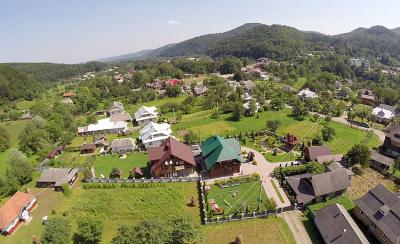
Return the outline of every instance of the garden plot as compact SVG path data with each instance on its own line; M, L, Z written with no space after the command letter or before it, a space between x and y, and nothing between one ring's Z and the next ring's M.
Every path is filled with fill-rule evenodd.
M209 186L206 190L208 206L208 213L212 216L218 217L224 215L226 216L231 215L239 215L242 213L257 211L256 212L262 211L267 209L267 203L269 200L262 186L262 182L258 180L254 181L242 183L235 181L220 184L216 184Z

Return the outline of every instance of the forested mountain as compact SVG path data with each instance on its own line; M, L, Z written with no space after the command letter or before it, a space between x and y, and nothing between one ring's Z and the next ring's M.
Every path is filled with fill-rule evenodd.
M303 32L291 27L276 25L266 26L268 25L259 25L247 31L231 37L220 40L215 43L209 48L208 53L211 56L216 57L230 55L238 57L250 57L254 58L265 57L270 57L274 59L287 59L291 57L294 57L311 48L310 37L316 34L311 34Z
M264 56L270 57L279 60L289 59L308 52L313 51L329 50L332 46L337 53L355 57L378 57L389 56L400 61L400 28L390 30L382 26L374 26L370 28L359 28L351 32L343 34L331 36L311 31L301 31L291 27L280 25L267 25L255 23L249 23L229 31L222 33L204 35L197 37L169 46L168 45L145 54L140 58L155 57L198 56L196 55L218 57L229 55L240 57L247 57L256 58Z
M396 27L398 28L391 29L391 31L395 32L395 33L400 35L400 27Z
M51 86L54 82L73 77L91 71L100 71L109 65L97 62L90 62L83 64L64 64L42 63L20 63L0 64L0 104L6 101L12 101L22 99L31 100L36 97L47 88Z
M26 74L32 79L37 81L46 82L54 82L62 79L66 79L74 76L81 75L87 72L92 71L99 71L105 68L107 65L103 63L97 62L90 62L82 64L66 64L44 63L10 63L6 65L13 68Z
M343 34L338 35L331 37L332 41L332 46L336 47L340 50L341 49L347 54L353 56L365 56L382 57L385 55L389 55L394 58L400 61L400 35L393 31L386 28L382 26L374 26L370 28L359 28L351 32Z
M262 26L262 24L254 23L248 23L229 31L223 33L211 34L204 35L187 40L177 44L172 47L161 52L160 56L168 57L173 56L186 56L203 55L207 55L209 52L209 48L214 45L219 41L223 40L227 38L231 38L246 32L258 26Z
M101 62L111 62L109 63L118 62L131 61L138 60L146 58L155 57L159 56L161 52L174 46L175 44L174 42L173 44L169 44L155 49L147 49L143 50L133 53L122 55L112 57L104 58L96 60L96 61Z
M0 104L6 101L12 101L17 99L22 98L29 100L38 95L40 91L44 90L45 84L34 80L24 73L8 66L0 63Z

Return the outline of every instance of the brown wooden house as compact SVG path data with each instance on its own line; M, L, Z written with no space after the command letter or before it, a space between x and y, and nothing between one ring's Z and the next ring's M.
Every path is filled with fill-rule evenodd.
M81 154L90 154L95 153L96 149L96 144L89 143L91 144L85 144L82 146L80 152L81 150Z
M325 146L309 146L304 149L304 157L306 161L317 161L317 157L321 156L330 155L332 154L329 148Z
M190 147L181 142L180 142L173 138L169 137L162 143L160 147L151 147L147 148L150 164L150 174L154 177L183 177L192 175L195 171L196 164Z
M213 136L205 140L201 145L201 149L204 159L205 166L208 171L210 177L217 177L228 176L240 173L240 167L243 160L241 157L240 145L236 139L232 138L225 139L219 136Z

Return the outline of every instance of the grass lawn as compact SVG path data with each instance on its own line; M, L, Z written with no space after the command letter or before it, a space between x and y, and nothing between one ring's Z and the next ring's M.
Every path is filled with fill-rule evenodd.
M8 131L10 135L11 147L12 148L18 149L19 137L19 135L24 128L27 121L25 120L20 120L16 121L0 122L0 126L2 126ZM5 174L7 167L6 162L8 158L10 153L10 149L9 149L4 152L0 153L0 176Z
M219 208L224 209L224 215L234 214L237 210L241 212L247 211L246 210L247 205L250 212L259 210L260 211L266 210L264 203L267 197L260 181L253 181L255 182L241 183L240 185L226 188L221 188L215 185L212 185L207 197L210 213L211 211L210 203L212 199L218 204ZM258 209L259 201L261 196L261 203ZM234 194L236 191L236 197Z
M162 105L168 102L175 102L180 103L189 96L187 95L183 95L175 98L168 98L168 97L147 102L138 104L130 105L126 105L125 107L125 111L131 114L133 114L142 106L156 106L158 109L159 110Z
M128 177L130 169L135 167L139 167L143 169L147 167L148 157L147 153L141 152L136 152L132 153L129 153L125 159L120 159L118 154L114 155L96 156L96 161L95 165L96 175L99 177L102 173L107 178L113 168L116 167L122 170L122 174L124 178Z
M307 82L307 78L305 77L301 77L303 78L298 78L296 82L293 84L293 88L298 89L298 90L302 88L305 83Z
M31 108L35 103L35 101L31 101L23 100L24 101L20 101L16 103L16 106L18 110L27 110Z
M257 219L233 222L215 225L208 225L204 227L204 236L203 243L222 244L234 243L235 239L237 235L242 235L243 243L257 243L280 244L296 243L295 242L294 238L286 222L281 217L271 217L264 219Z
M194 221L200 223L199 210L197 207L192 208L187 205L193 195L196 199L198 195L197 190L196 183L170 183L160 187L152 188L130 188L108 189L96 189L84 190L79 183L74 187L71 197L64 197L62 193L46 190L38 195L38 206L33 213L33 220L27 225L22 225L12 236L8 237L0 236L0 243L30 243L34 234L40 239L43 229L41 218L45 215L51 216L54 209L57 215L67 215L75 233L78 218L83 218L88 215L93 215L104 221L104 230L102 238L102 243L109 243L116 232L119 226L134 224L142 220L150 218L166 219L179 215L188 215L192 217ZM43 191L40 189L32 189L36 192Z
M350 210L354 208L355 206L353 200L346 195L342 195L328 200L324 202L317 203L309 206L308 209L313 213L327 206L337 203L343 205L346 210Z
M191 130L197 134L201 139L205 139L212 134L219 134L223 136L227 134L236 134L260 130L265 128L267 120L272 120L277 119L281 121L281 125L277 132L282 135L289 133L295 134L298 138L304 138L308 140L312 139L322 127L308 117L302 121L298 121L291 117L289 108L278 111L266 111L259 114L259 118L253 117L243 117L240 121L236 122L230 120L230 114L221 115L219 119L210 119L210 113L202 112L192 114L189 116L184 116L180 122L172 127L175 132L179 132L185 130ZM373 135L368 136L368 132L353 128L346 125L331 121L330 125L335 129L336 133L333 140L326 143L334 153L345 153L355 144L364 142L368 139L368 145L371 147L377 146L381 144L377 136Z

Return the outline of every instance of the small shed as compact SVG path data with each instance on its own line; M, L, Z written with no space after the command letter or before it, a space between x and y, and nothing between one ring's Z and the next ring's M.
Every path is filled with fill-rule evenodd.
M81 148L81 154L88 154L95 153L96 149L96 144L92 143L88 144L84 144Z

